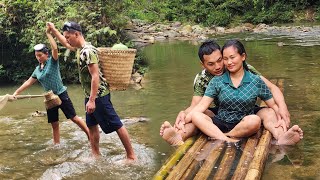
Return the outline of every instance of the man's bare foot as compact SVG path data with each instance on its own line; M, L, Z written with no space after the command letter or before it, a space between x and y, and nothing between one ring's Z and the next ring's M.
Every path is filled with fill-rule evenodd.
M281 136L279 138L277 144L280 145L293 145L298 143L303 137L303 132L299 126L298 125L294 125L286 132Z
M160 137L161 135L163 139L171 145L174 146L182 145L184 143L180 134L175 131L174 127L172 127L170 123L167 121L166 121L161 125L160 132Z

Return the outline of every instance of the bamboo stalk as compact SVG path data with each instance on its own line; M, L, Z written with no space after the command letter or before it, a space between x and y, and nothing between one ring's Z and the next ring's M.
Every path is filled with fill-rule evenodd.
M219 168L215 174L214 178L212 179L217 180L224 180L228 178L228 175L230 171L236 155L236 148L231 146L228 146L225 152L221 162L219 166Z
M262 128L261 128L258 133L257 133L249 138L246 143L240 159L238 163L237 167L232 178L232 180L243 180L245 177L247 173L249 164L251 161L253 157L256 146L262 133Z
M245 180L257 180L261 178L262 173L269 151L270 142L272 138L272 137L271 133L267 130L264 130L261 138L254 154L254 157L251 163L250 163L248 172L245 178Z
M219 157L225 146L225 142L220 141L220 143L214 148L206 159L203 165L198 172L195 177L194 180L200 180L207 179L207 178L212 170L215 164Z
M22 99L31 98L44 97L44 95L18 95L14 97L17 99Z
M195 154L202 148L207 141L207 136L202 134L194 144L187 152L181 160L174 168L167 178L169 180L174 179L178 180L179 178L180 180L184 173L195 158Z
M202 154L198 154L194 161L193 161L185 172L181 179L193 179L201 167L203 166L204 160L205 159L209 156L212 151L218 147L216 147L221 141L219 140L216 140L212 141L207 141L207 143L203 146L203 150L205 150L200 153Z
M174 152L176 153L172 154L161 168L155 175L153 178L155 180L161 180L166 178L171 170L179 161L184 155L189 148L193 145L196 140L198 136L194 136L190 138L189 138L185 141L183 145L179 146L179 148Z

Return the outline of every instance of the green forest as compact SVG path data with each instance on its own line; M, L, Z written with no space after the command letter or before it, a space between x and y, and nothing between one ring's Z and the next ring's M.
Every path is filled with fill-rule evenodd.
M260 24L258 23L275 24L305 22L318 22L320 19L320 1L314 0L245 0L241 1L237 0L164 0L160 1L152 0L125 0L109 1L105 0L87 1L80 0L76 1L68 0L39 0L35 1L25 0L0 0L0 39L1 43L0 82L12 82L16 83L26 80L30 75L36 65L33 49L33 45L43 42L47 42L45 34L45 26L47 21L52 22L58 27L62 27L63 23L67 21L74 21L79 22L82 26L86 40L92 42L94 46L101 47L109 47L116 43L122 42L129 47L135 48L129 37L123 29L131 19L140 19L150 23L155 22L164 24L170 22L179 21L183 23L196 24L207 27L218 26L230 27L245 23ZM69 83L74 83L78 82L78 74L73 61L74 54L67 56L64 48L60 47L61 56L67 61L61 64L61 71L64 82ZM139 73L144 73L147 68L147 63L142 55L139 51L135 61L134 67Z

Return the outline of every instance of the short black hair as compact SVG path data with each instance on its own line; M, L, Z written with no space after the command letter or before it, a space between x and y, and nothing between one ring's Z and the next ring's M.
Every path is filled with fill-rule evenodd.
M80 25L78 23L71 21L67 21L69 22L65 22L63 26L62 31L71 31L69 32L77 31L81 33L82 33L82 29Z
M199 48L198 53L198 55L201 61L203 62L204 60L203 56L205 55L209 55L213 52L217 50L221 51L220 50L220 47L218 43L217 43L213 40L208 40L204 42L203 42Z

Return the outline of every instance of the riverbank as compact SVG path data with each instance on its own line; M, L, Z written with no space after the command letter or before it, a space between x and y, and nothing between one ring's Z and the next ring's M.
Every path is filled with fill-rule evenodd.
M159 41L172 40L191 40L200 41L219 35L235 33L256 33L261 34L272 35L291 36L295 38L307 38L311 37L315 38L320 38L320 25L310 26L288 26L290 25L277 26L262 24L255 25L250 23L245 23L241 25L230 28L224 27L215 26L209 27L203 27L199 25L182 24L181 22L174 22L165 24L155 23L148 23L142 20L137 19L133 19L127 24L126 29L129 36L137 47L142 47ZM279 46L285 45L280 42Z

